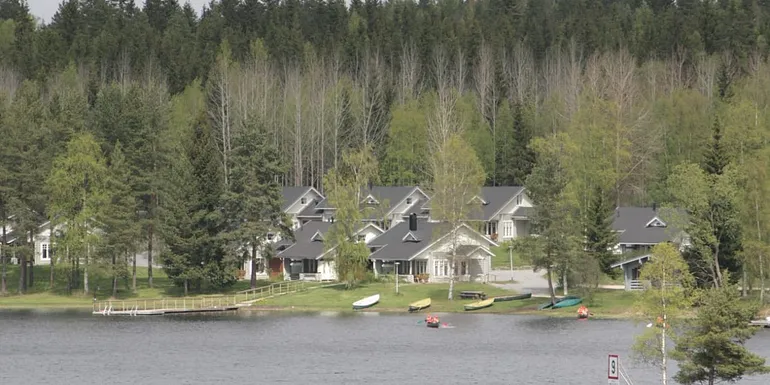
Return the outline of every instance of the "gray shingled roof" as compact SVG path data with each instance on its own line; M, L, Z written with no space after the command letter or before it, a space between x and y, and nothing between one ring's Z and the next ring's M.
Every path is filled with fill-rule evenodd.
M486 187L482 187L481 193L481 197L487 204L476 201L474 201L478 206L469 213L469 219L474 220L481 220L486 221L491 220L493 216L497 213L512 199L525 189L521 186L490 186ZM430 200L421 207L430 211Z
M362 200L371 195L381 204L385 204L387 201L387 211L389 211L396 205L406 198L412 193L416 187L414 186L374 186L370 189L363 189L361 193ZM329 199L324 199L316 205L316 210L321 211L330 209L334 209L330 204ZM371 206L376 209L365 219L376 220L378 215L383 210L375 210L380 206Z
M368 242L368 246L379 248L368 258L373 259L390 261L397 260L408 260L435 241L438 237L433 233L439 223L417 220L417 231L411 232L418 241L404 241L404 237L409 233L409 225L408 221L402 222L391 228L389 230Z
M293 245L278 253L277 257L281 258L302 259L316 259L322 255L325 250L323 241L313 240L313 236L318 232L325 236L332 224L328 222L314 221L310 221L294 231L296 241Z
M309 205L299 213L297 215L298 218L321 217L322 215L322 210L318 209L317 204L310 203L312 204Z
M285 211L303 195L310 190L310 186L284 186L282 189L283 203L282 210Z
M681 232L680 228L686 219L686 213L682 210L660 208L654 211L652 207L620 207L615 210L612 227L615 231L622 231L619 235L618 239L620 244L655 244L674 240ZM645 227L654 217L657 217L667 224L667 227Z

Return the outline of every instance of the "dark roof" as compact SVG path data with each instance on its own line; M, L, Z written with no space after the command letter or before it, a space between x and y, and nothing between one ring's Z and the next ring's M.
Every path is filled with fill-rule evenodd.
M282 210L285 211L312 188L308 186L284 186L282 189L283 203Z
M417 231L409 231L409 225L408 221L402 222L391 228L389 230L368 242L368 246L378 248L369 258L374 259L390 261L395 260L408 260L434 242L434 231L439 223L422 220L417 220Z
M675 240L681 232L681 225L686 218L686 214L683 210L663 208L654 209L651 207L619 207L615 210L612 227L614 231L622 231L619 235L618 240L620 244L656 244ZM665 223L667 227L652 227L647 225L656 217Z
M322 215L322 210L318 209L316 202L314 202L310 204L304 209L299 213L298 212L297 217L321 217Z
M381 204L387 203L386 211L390 211L395 206L408 197L417 187L415 186L374 186L370 189L363 189L361 192L361 197L363 201L370 195ZM315 208L319 213L324 210L333 209L328 199L324 199L318 203ZM374 210L366 219L375 220L382 211L383 210ZM417 202L409 208L412 209L416 206ZM362 204L362 208L367 205ZM378 207L377 205L369 207Z
M621 267L630 263L636 262L639 263L644 262L647 260L651 259L652 255L653 254L644 254L646 255L637 256L611 265L610 267L612 268Z
M306 223L294 231L296 242L276 255L281 258L302 259L317 259L324 253L325 249L323 240L315 236L317 232L321 238L327 233L332 224L331 222L311 221Z
M492 219L494 215L504 208L504 206L525 189L521 186L490 186L486 187L482 187L480 198L484 201L475 200L476 207L469 212L469 219L474 220L480 220L487 221ZM430 200L422 206L423 209L430 210ZM517 208L516 214L521 216L520 212Z

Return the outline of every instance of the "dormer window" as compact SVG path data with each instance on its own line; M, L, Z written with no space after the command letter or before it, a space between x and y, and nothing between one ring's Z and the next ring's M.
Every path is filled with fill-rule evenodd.
M657 217L654 217L653 219L649 221L646 225L646 227L658 227L662 228L667 227L666 223Z
M357 241L360 242L364 242L365 240L365 236L364 234L361 234L357 235Z
M362 202L366 203L368 205L375 205L379 204L379 201L374 197L370 194L366 196Z
M478 196L474 196L468 203L469 204L475 203L479 203L483 205L487 205L489 203L482 198Z
M412 198L407 198L406 200L406 204L409 205L413 204L412 203Z
M307 198L303 197L302 197L300 201L301 204L304 205L307 203Z
M311 237L311 241L316 242L316 241L323 242L324 240L324 238L322 234L318 231L316 231L314 235Z
M402 239L403 242L419 242L419 240L412 232L408 232Z

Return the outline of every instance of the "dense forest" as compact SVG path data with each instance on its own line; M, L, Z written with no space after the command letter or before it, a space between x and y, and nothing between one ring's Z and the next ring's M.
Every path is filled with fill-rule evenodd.
M201 15L174 0L65 0L48 25L37 24L22 0L0 0L0 216L18 231L34 232L45 219L70 225L66 236L78 238L67 252L90 255L90 244L100 243L102 265L117 269L116 260L142 249L161 254L169 272L181 282L202 277L213 285L228 285L233 265L226 262L225 242L250 236L236 227L238 221L270 217L266 202L254 202L251 212L242 206L246 196L276 196L271 180L283 185L312 185L323 191L324 176L350 149L371 148L378 165L376 183L387 185L432 185L431 158L448 134L457 134L472 147L483 168L487 185L524 185L542 159L564 186L539 186L571 205L567 211L589 231L605 222L607 206L659 204L681 207L702 220L692 227L705 274L718 282L719 266L757 278L767 274L763 256L768 252L770 129L770 62L770 3L760 0L671 1L607 0L352 1L334 0L223 0L206 6ZM101 236L88 231L90 221L100 217ZM69 259L77 271L80 259Z

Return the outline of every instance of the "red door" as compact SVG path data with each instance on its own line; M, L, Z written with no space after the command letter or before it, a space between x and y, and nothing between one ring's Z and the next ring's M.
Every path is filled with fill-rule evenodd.
M276 258L271 258L270 263L269 261L269 266L271 273L271 277L276 277L282 273L283 273L283 263L282 259Z

